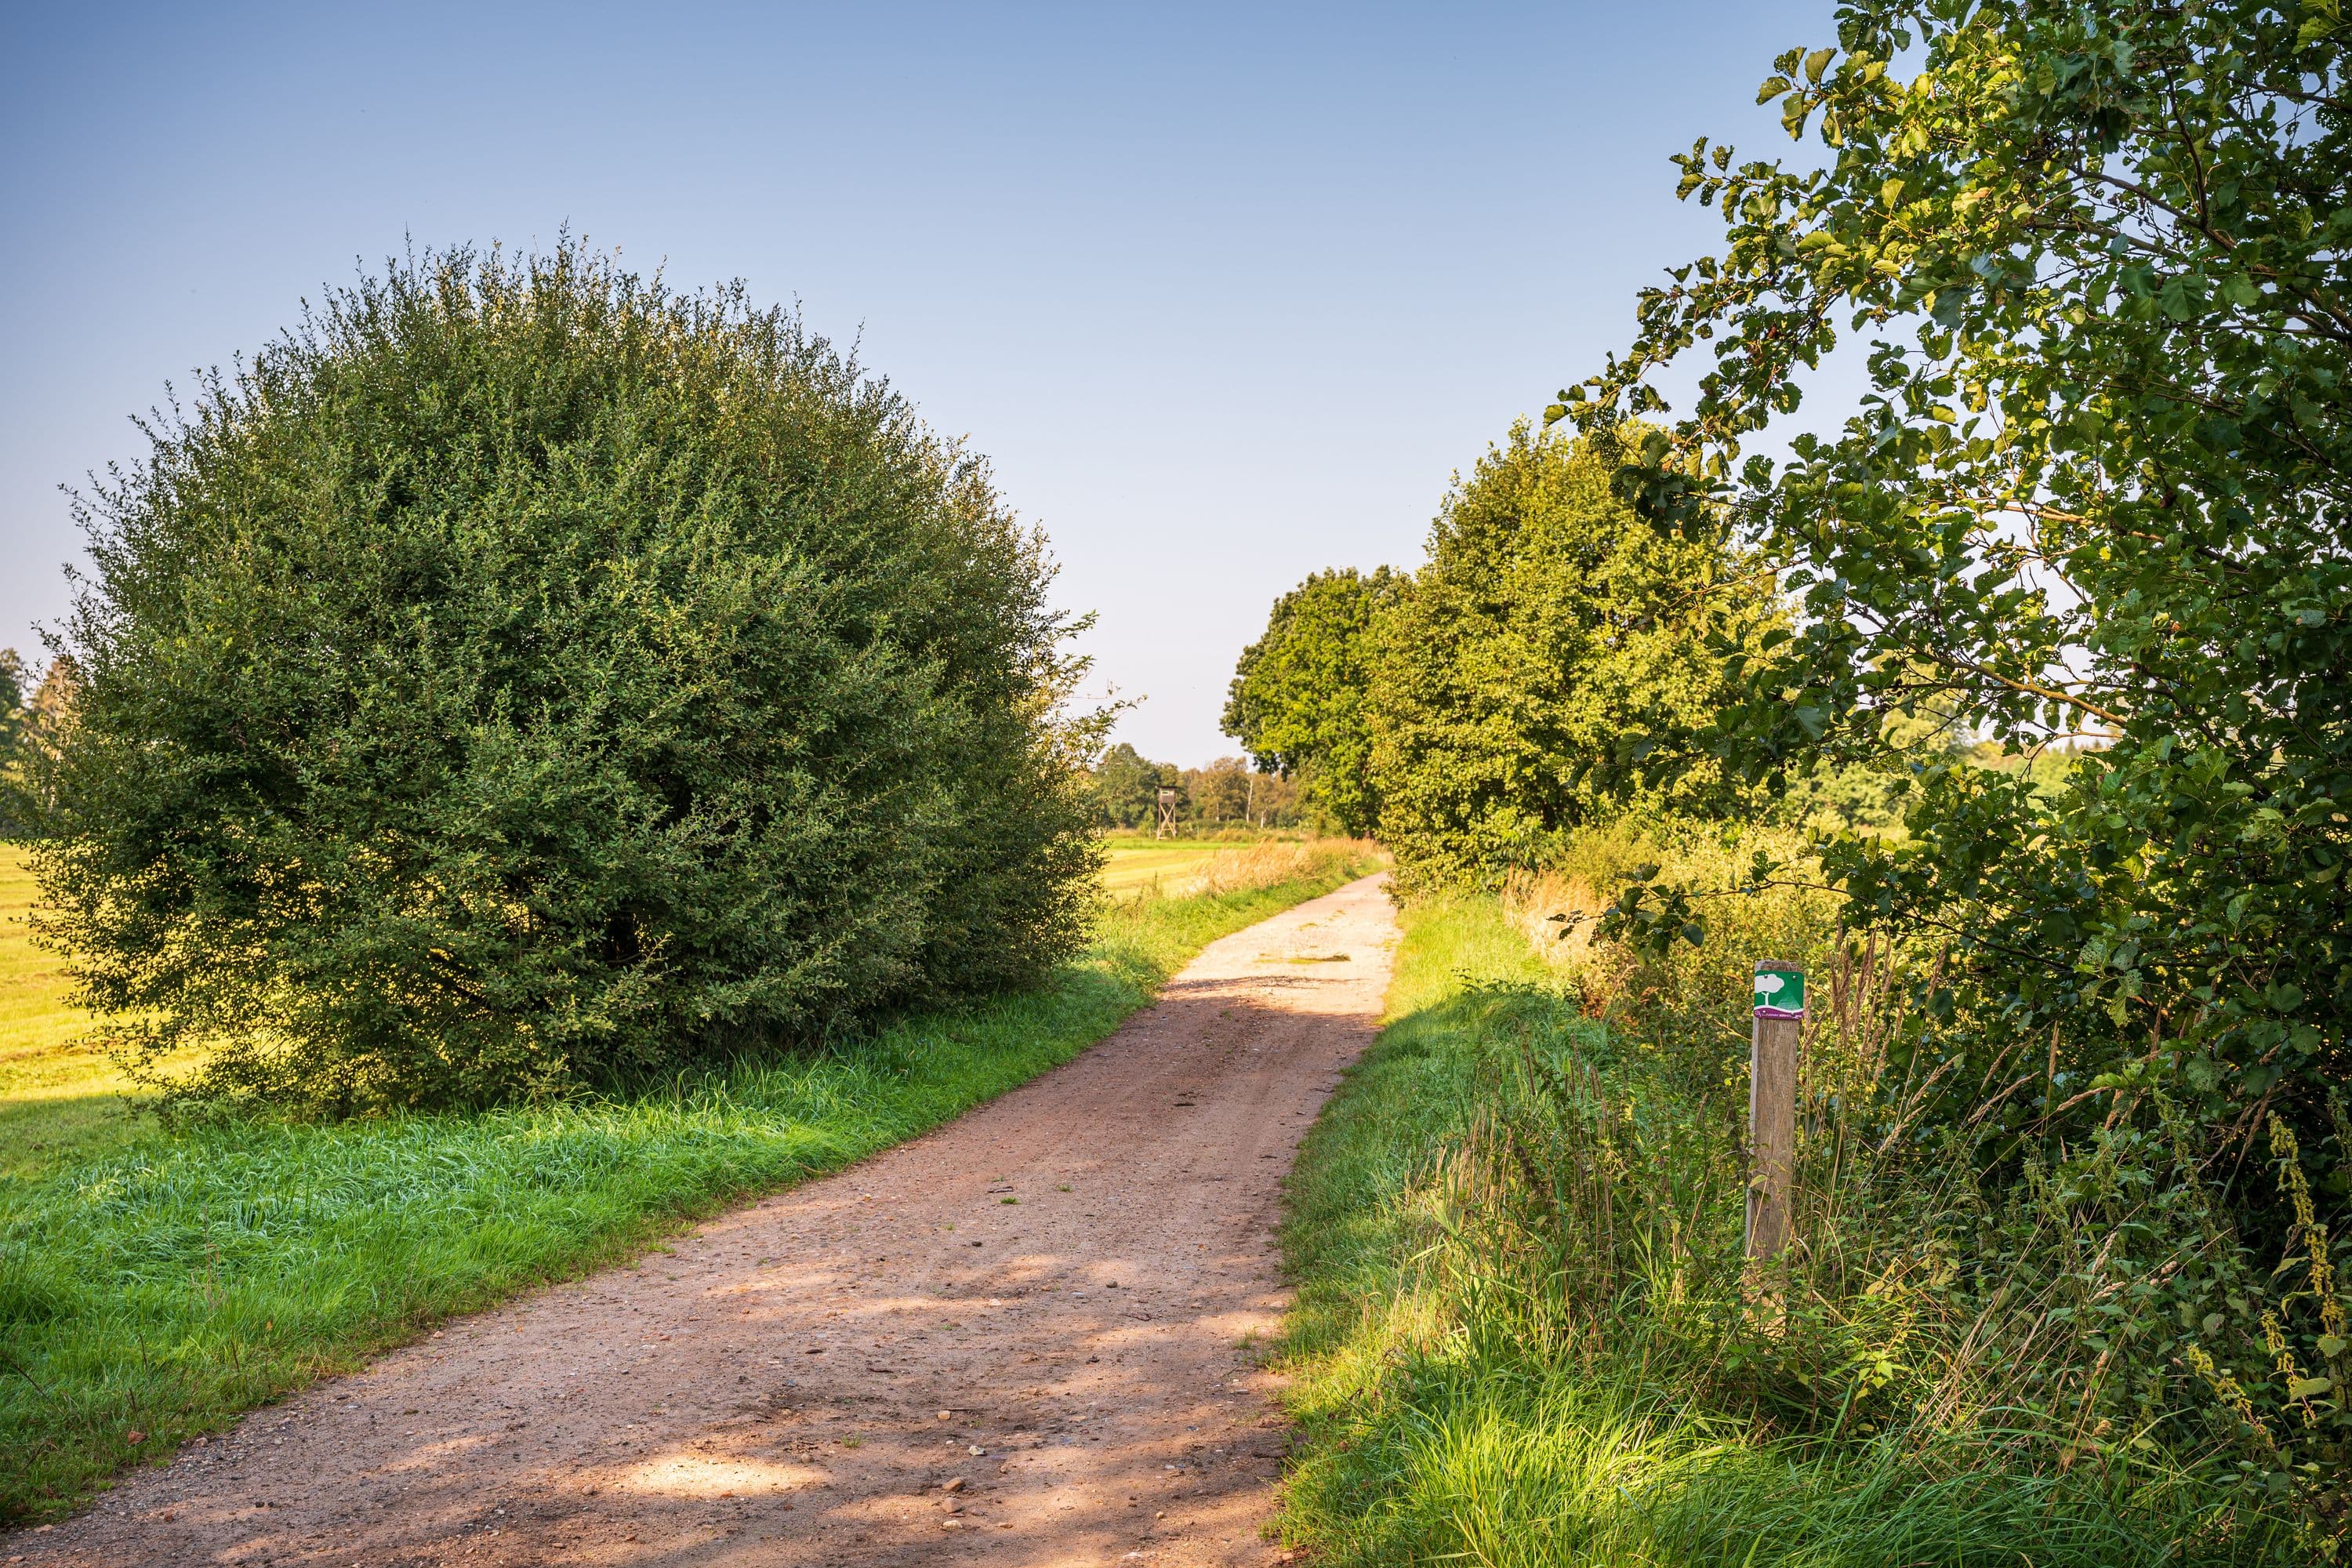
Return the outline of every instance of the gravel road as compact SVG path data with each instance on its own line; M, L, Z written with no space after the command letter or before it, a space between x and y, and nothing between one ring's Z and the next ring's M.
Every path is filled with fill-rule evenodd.
M1297 1139L1377 1025L1396 931L1381 879L1372 877L1214 943L1116 1035L1083 1057L919 1140L705 1224L666 1252L449 1325L353 1376L321 1384L120 1484L89 1515L0 1541L0 1561L30 1564L660 1564L1234 1565L1282 1560L1261 1534L1289 1437L1249 1347L1273 1333L1286 1302L1271 1234Z

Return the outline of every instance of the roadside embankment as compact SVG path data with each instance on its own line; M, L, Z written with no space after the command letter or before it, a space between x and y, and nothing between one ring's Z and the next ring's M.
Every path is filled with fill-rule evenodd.
M1939 1445L1838 1411L1839 1375L1861 1409L1874 1388L1852 1365L1826 1364L1814 1387L1788 1370L1815 1349L1738 1293L1738 1153L1694 1146L1727 1121L1723 1109L1678 1099L1639 1040L1612 1040L1570 978L1543 961L1497 900L1463 896L1408 907L1385 1026L1301 1147L1284 1241L1299 1294L1280 1352L1303 1433L1281 1520L1287 1540L1329 1565L1459 1561L1502 1568L1559 1564L1748 1568L1888 1563L2098 1565L2261 1561L2263 1545L2231 1521L2213 1490L2140 1472L2016 1465L1996 1434ZM1905 1354L1893 1321L1860 1346ZM1721 1092L1744 1108L1744 1073ZM1728 1276L1706 1262L1729 1251Z

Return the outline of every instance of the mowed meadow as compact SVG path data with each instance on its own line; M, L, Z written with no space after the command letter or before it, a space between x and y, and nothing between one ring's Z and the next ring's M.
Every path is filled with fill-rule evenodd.
M34 944L29 921L37 891L21 847L0 843L0 1178L23 1181L51 1166L131 1135L135 1123L122 1097L129 1084L114 1063L81 1045L91 1020L66 1001L69 987L61 957Z
M165 1126L82 1037L89 1021L68 1006L61 962L32 942L25 921L34 892L18 850L5 850L9 921L0 936L6 1012L0 1049L0 1518L31 1521L71 1509L123 1464L163 1461L185 1437L218 1429L244 1410L359 1363L451 1314L476 1310L531 1286L628 1260L677 1227L730 1203L847 1164L1013 1087L1101 1039L1204 943L1374 868L1370 847L1349 841L1164 844L1112 838L1089 943L1039 986L943 1012L904 1016L850 1044L683 1072L638 1091L468 1112L383 1115L349 1121L214 1116Z

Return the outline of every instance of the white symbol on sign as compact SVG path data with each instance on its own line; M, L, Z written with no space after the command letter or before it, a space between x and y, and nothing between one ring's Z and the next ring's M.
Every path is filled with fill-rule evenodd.
M1755 988L1758 993L1769 996L1776 994L1786 985L1786 977L1778 973L1767 973L1757 976L1755 980Z

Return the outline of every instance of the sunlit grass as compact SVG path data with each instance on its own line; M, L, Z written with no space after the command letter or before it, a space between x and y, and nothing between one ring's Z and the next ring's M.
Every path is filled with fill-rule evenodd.
M1205 840L1170 839L1155 841L1147 835L1113 834L1105 836L1106 864L1099 877L1104 887L1116 894L1126 894L1181 879L1226 846Z
M21 848L0 843L0 1180L29 1177L60 1162L85 1157L135 1135L138 1124L122 1100L129 1086L110 1058L82 1042L91 1020L66 1002L68 987L59 956L34 946L28 922L35 888Z
M627 1257L665 1232L744 1196L840 1166L945 1121L1071 1057L1108 1033L1201 946L1370 868L1354 852L1331 852L1305 878L1213 897L1118 900L1105 911L1094 945L1041 988L954 1014L909 1019L864 1044L684 1077L657 1092L620 1100L324 1125L241 1121L168 1131L146 1117L118 1116L104 1139L52 1146L0 1183L0 1520L57 1513L82 1500L123 1463L166 1458L179 1441L321 1374L347 1368L437 1319ZM33 1067L19 1108L30 1126L72 1100L39 1096L68 1069Z
M1613 1347L1542 1347L1517 1331L1501 1292L1473 1293L1460 1269L1437 1266L1435 1171L1496 1094L1498 1065L1528 1030L1594 1031L1496 900L1463 899L1409 909L1384 1031L1327 1107L1301 1150L1283 1244L1300 1290L1281 1351L1307 1439L1285 1489L1286 1535L1330 1565L1459 1563L1495 1568L1797 1568L1933 1564L1942 1568L2067 1568L2265 1561L2211 1489L2119 1466L2111 1475L2031 1473L1989 1445L1931 1454L1886 1438L1806 1443L1761 1428L1749 1415L1708 1409L1633 1321Z

